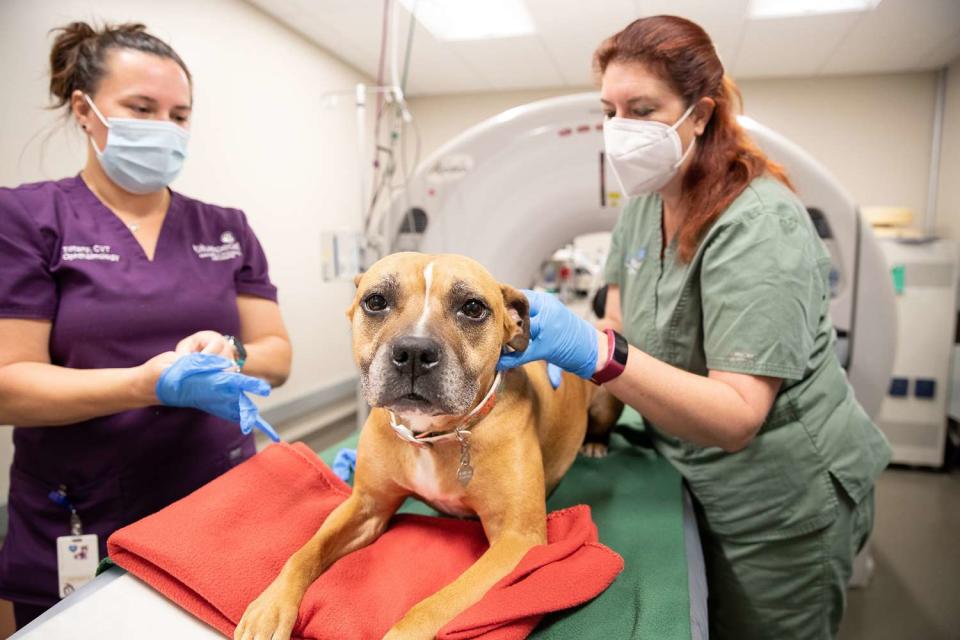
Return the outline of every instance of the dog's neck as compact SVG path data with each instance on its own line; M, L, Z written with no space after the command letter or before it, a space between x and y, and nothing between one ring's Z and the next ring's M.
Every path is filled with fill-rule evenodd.
M395 414L388 410L390 418L390 426L401 439L418 446L426 446L440 441L457 438L459 433L469 430L478 423L492 411L496 403L499 392L502 387L503 375L498 371L487 393L472 410L456 423L454 427L440 431L415 431L400 422Z

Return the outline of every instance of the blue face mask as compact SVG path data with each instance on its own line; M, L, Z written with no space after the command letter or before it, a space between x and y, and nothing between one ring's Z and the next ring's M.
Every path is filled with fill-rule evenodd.
M155 192L169 185L179 173L185 159L189 134L187 130L171 122L128 118L105 118L90 98L83 95L93 111L108 130L106 143L102 151L91 141L102 168L112 181L128 192L139 194Z

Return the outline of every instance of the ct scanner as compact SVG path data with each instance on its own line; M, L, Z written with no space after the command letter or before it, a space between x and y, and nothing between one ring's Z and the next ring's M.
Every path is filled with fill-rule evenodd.
M386 229L398 232L401 227L421 231L417 246L420 251L461 253L479 260L499 279L522 287L530 284L541 263L577 235L612 229L623 201L603 159L602 116L598 94L591 92L547 99L511 109L472 127L443 146L420 165L402 196L395 198L385 218ZM838 337L838 353L862 405L871 416L876 416L888 385L893 365L896 315L892 279L869 224L864 223L853 199L819 162L791 141L745 116L738 121L770 157L785 167L832 256L834 265L831 313Z

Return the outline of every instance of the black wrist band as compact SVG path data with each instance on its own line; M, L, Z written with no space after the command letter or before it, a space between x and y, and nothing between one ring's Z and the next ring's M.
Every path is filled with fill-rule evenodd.
M243 367L247 358L247 353L242 343L239 339L232 335L225 334L224 337L233 347L236 355L234 359L236 365L238 369L242 370Z

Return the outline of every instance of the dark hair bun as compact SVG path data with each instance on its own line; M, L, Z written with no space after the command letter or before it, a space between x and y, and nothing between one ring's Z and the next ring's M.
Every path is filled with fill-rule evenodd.
M68 105L74 92L78 90L91 94L95 93L98 84L107 72L106 58L109 51L115 48L124 48L137 50L173 60L179 64L190 79L189 70L177 54L169 45L147 32L146 26L140 23L127 23L116 25L105 25L99 30L85 22L77 21L51 31L56 33L50 55L50 81L49 90L53 100L51 107L55 109Z
M81 56L81 50L85 45L89 46L97 36L97 32L87 23L78 21L56 30L58 33L54 41L50 55L51 76L49 90L54 99L54 108L65 105L69 100L75 87L73 82L76 77L77 66Z

